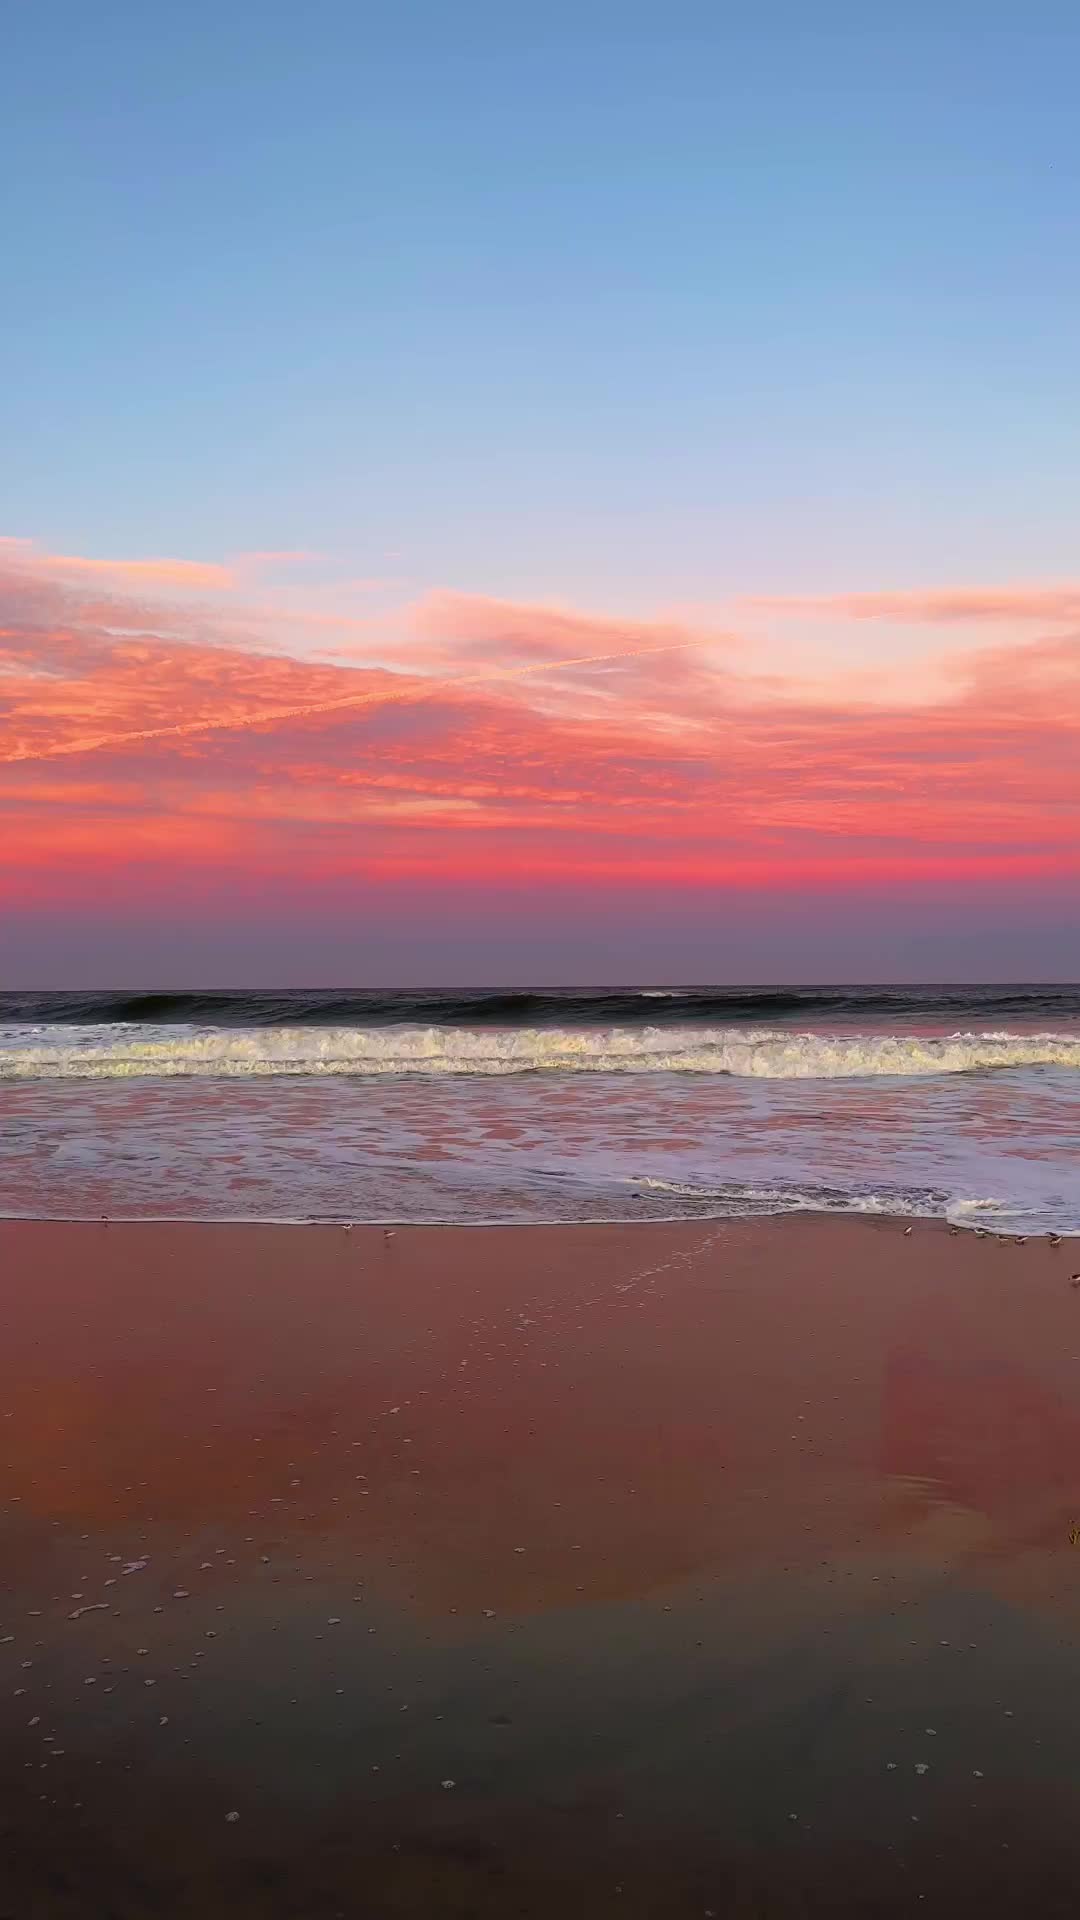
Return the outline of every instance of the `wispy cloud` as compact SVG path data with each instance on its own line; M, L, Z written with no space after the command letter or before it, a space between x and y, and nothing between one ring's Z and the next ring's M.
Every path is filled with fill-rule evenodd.
M162 590L232 591L237 581L232 569L226 565L171 558L110 559L51 553L26 540L0 539L0 564L24 567L38 576L80 581L100 579L119 587L147 587Z
M1018 626L1056 626L1080 623L1080 582L1067 582L1041 585L981 586L817 596L755 596L746 598L744 605L799 617L877 621L937 626L988 624Z

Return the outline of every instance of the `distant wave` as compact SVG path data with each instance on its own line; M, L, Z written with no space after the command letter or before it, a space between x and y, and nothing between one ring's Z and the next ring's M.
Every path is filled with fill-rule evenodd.
M979 1070L1050 1066L1080 1069L1080 1036L1049 1032L959 1032L940 1037L893 1034L829 1034L699 1027L667 1027L654 1024L592 1031L562 1027L483 1030L436 1026L318 1028L300 1027L154 1034L83 1030L69 1039L36 1034L0 1051L0 1079L115 1079L138 1076L405 1075L501 1076L528 1073L658 1073L730 1075L774 1080L953 1074Z
M721 988L702 986L550 991L485 990L457 991L324 990L280 991L207 990L166 992L129 991L0 993L0 1025L212 1025L228 1028L379 1027L415 1024L426 1027L622 1027L636 1025L759 1025L777 1021L851 1025L863 1018L874 1020L923 1020L994 1026L1013 1020L1056 1022L1080 1019L1080 986L1002 986Z

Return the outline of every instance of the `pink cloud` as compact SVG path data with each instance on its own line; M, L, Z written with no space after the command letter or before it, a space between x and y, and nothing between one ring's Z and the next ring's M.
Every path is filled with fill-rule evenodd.
M965 624L1057 625L1080 622L1080 583L1069 582L1053 584L992 587L971 586L923 591L919 590L804 597L751 597L742 604L803 617L848 619L934 625Z
M39 548L32 542L0 538L0 559L16 566L25 566L36 574L74 580L105 579L122 588L145 586L166 589L230 591L236 585L232 569L217 563L197 562L173 558L111 559L57 554Z
M317 873L329 888L361 874L497 886L524 874L549 887L562 875L603 884L781 889L818 883L855 889L914 881L1052 879L1073 888L1080 873L1080 789L1075 762L1080 710L1080 649L1068 635L941 656L937 695L909 702L898 679L884 696L851 700L842 682L808 696L796 682L755 677L748 650L709 630L445 593L421 601L395 667L304 660L274 653L256 629L248 644L210 612L148 604L111 581L107 595L20 560L0 583L0 886L46 900L98 879L139 892L147 875L275 873L287 893Z
M554 605L524 604L442 590L428 594L413 610L413 624L420 633L450 644L458 657L495 657L504 664L606 650L650 650L662 647L702 646L709 638L730 646L737 643L731 634L711 635L706 627L673 622L596 615Z

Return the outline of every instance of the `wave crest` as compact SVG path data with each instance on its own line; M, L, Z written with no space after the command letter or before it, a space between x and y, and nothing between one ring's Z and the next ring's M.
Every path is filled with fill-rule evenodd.
M0 1079L65 1079L196 1076L222 1078L285 1075L509 1075L529 1073L686 1073L782 1080L931 1075L1044 1066L1080 1069L1080 1037L1053 1033L957 1033L946 1036L793 1033L699 1028L615 1027L599 1032L554 1027L473 1031L452 1027L273 1028L144 1034L105 1029L72 1030L0 1048Z

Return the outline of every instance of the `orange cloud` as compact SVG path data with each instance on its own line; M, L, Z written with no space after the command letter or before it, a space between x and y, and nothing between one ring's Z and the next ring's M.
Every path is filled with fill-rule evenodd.
M635 658L643 652L671 652L674 645L611 654L600 654L505 668L492 666L480 673L433 681L395 675L379 676L381 684L374 688L367 684L322 698L309 698L293 705L236 708L235 704L188 719L113 732L78 734L60 741L14 746L9 752L0 751L0 765L194 737L214 732L235 732L255 728L280 726L283 721L304 720L373 705L386 706L402 700L415 705L434 693L499 680L518 680L549 671L562 671ZM147 663L146 649L127 648L128 657L141 667Z

